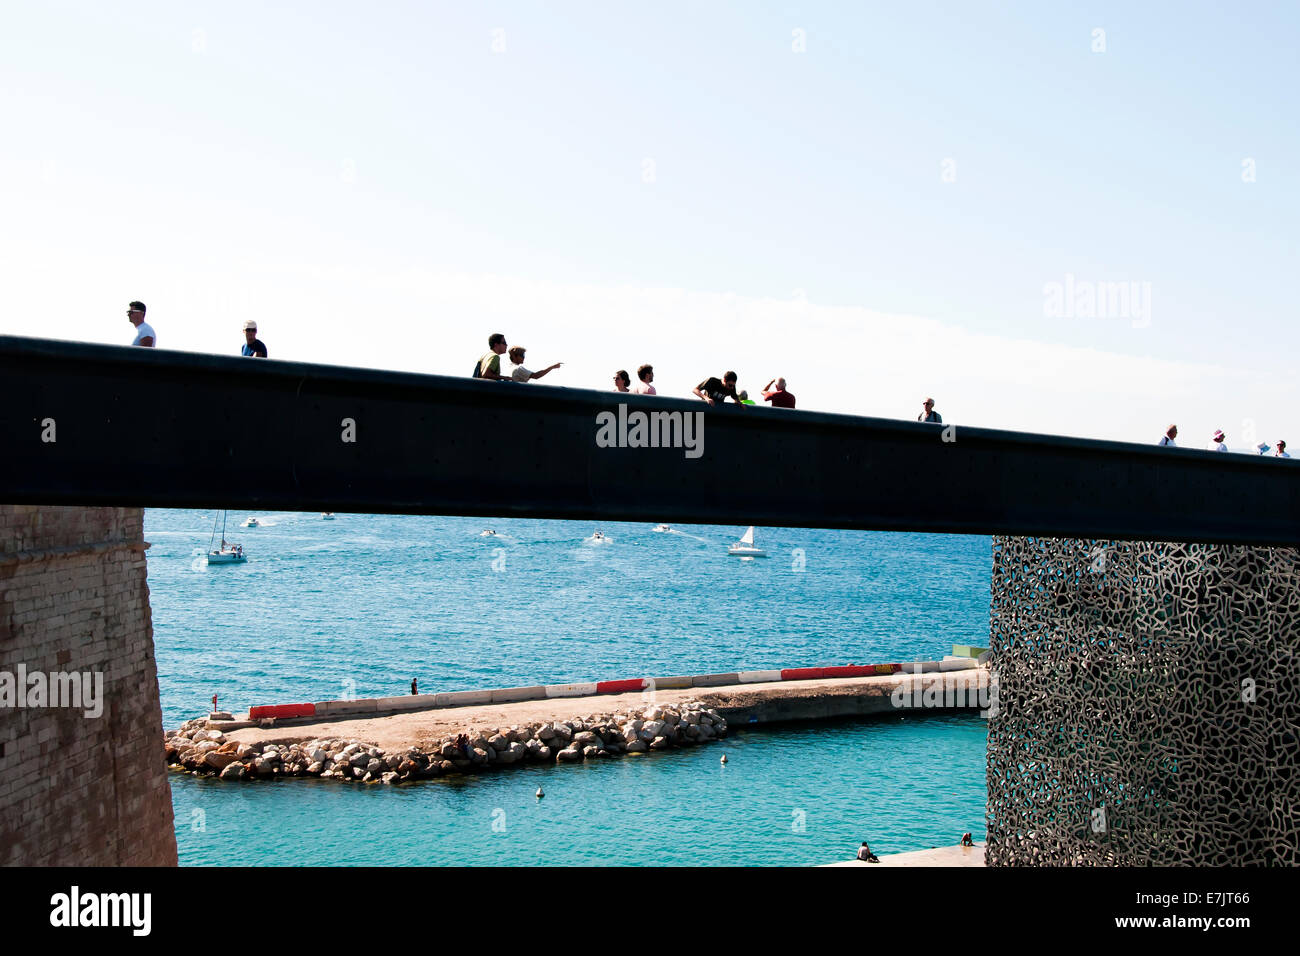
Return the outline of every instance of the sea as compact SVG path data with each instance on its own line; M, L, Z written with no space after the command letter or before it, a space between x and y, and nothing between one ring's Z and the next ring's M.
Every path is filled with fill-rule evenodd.
M745 527L688 525L659 531L650 523L343 514L255 513L259 527L242 527L249 512L226 515L224 537L244 545L246 564L208 567L202 555L223 532L220 513L150 509L145 517L151 609L165 728L207 712L216 693L221 710L243 711L251 705L407 694L414 677L421 693L619 678L934 659L958 644L987 644L991 547L988 537L759 527L754 538L769 557L739 560L726 552ZM372 787L305 779L233 784L176 773L170 776L181 865L811 865L849 859L864 839L879 854L955 844L965 831L984 838L986 728L979 716L936 714L738 728L724 741L706 746L578 765L520 767L399 786Z

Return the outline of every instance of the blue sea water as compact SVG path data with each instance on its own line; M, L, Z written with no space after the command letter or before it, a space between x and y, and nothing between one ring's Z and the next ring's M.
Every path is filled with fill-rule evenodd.
M589 540L596 525L584 522L369 515L265 514L260 528L238 528L245 514L230 515L225 537L242 543L250 558L244 565L208 568L201 560L214 524L211 512L150 510L146 514L150 589L164 723L168 728L207 710L214 692L225 710L266 703L404 694L415 676L422 692L630 677L935 658L958 644L987 642L990 547L987 537L759 528L756 539L771 557L743 562L725 553L744 528L688 526L657 534L650 523L603 523L604 545ZM238 863L803 864L843 858L861 839L889 852L953 843L963 831L983 832L985 727L978 717L930 716L739 731L724 744L574 767L531 767L397 788L368 788L302 780L234 786L182 775L171 777L182 864ZM270 828L294 838L257 844L256 859L247 856L246 834ZM540 783L549 795L539 804L532 795Z

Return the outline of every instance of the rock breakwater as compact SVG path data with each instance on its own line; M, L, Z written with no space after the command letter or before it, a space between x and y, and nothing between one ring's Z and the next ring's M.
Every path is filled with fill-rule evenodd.
M219 777L224 780L253 780L283 777L315 777L369 783L393 784L457 773L474 772L521 763L566 763L636 754L707 743L727 735L727 722L719 713L695 700L678 704L653 706L639 710L499 728L468 728L461 733L444 735L434 744L393 754L363 740L335 737L288 743L242 743L208 727L208 717L195 719L166 734L164 748L169 769Z

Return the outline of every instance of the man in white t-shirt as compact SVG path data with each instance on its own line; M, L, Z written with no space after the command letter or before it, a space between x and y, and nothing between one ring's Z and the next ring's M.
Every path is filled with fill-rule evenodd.
M1276 443L1276 450L1273 457L1285 458L1289 458L1293 457L1286 451L1286 442L1279 439Z
M1228 451L1225 441L1225 436L1223 430L1216 430L1212 440L1207 446L1207 450L1222 452Z
M131 301L128 308L128 319L136 329L136 335L131 346L156 347L156 335L152 326L145 322L146 307L144 303L137 301Z
M510 360L515 365L511 371L511 377L513 381L526 383L532 380L541 378L551 371L561 367L562 363L555 363L544 369L535 372L528 369L523 365L526 353L526 348L518 346L509 348L508 352Z

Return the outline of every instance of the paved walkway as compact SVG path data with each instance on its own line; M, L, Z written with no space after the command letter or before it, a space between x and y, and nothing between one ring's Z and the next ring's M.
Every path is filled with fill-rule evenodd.
M299 742L318 738L341 737L365 740L393 753L411 746L431 748L446 734L456 734L468 728L491 728L576 718L600 713L618 713L659 703L675 704L688 700L699 700L707 707L719 709L735 727L745 723L750 713L761 712L760 722L897 712L890 699L891 691L903 680L913 680L912 675L897 675L745 684L716 687L600 695L574 698L560 698L423 710L383 716L327 720L227 731L228 738L243 742ZM972 687L979 669L923 675L925 679L942 678L946 683Z
M977 843L972 847L952 846L879 856L880 862L875 864L856 860L843 861L824 865L834 867L984 867L984 843Z

